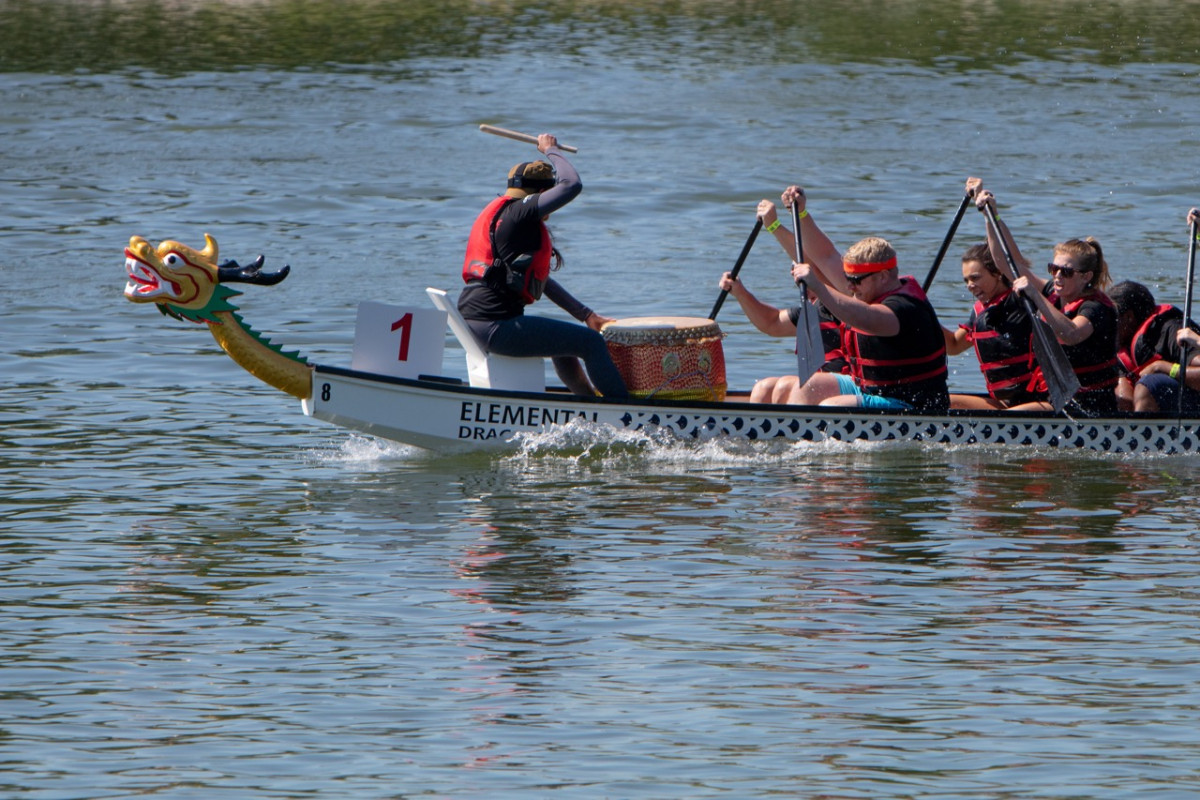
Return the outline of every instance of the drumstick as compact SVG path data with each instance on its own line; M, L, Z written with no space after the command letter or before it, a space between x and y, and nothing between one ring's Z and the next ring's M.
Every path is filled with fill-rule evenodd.
M480 131L498 136L537 145L538 141L538 137L527 134L485 124L479 124ZM578 153L578 148L569 145L559 144L558 146L561 150L572 153Z

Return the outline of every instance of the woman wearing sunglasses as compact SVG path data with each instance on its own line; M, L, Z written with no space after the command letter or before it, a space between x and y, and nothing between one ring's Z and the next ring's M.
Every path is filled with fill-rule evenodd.
M1092 416L1109 415L1117 411L1116 389L1119 378L1117 351L1118 318L1114 304L1104 292L1111 282L1100 244L1093 238L1067 240L1056 245L1051 260L1046 267L1048 279L1035 274L1028 261L1020 253L1006 225L997 217L999 232L1011 246L1011 251L1019 273L1012 289L1029 297L1060 343L1080 383L1080 388L1068 410ZM1050 403L1039 401L1012 406L1012 410L1041 410L1050 408ZM1002 252L989 223L988 234L993 253ZM981 202L988 202L995 210L995 199L990 192L984 192Z

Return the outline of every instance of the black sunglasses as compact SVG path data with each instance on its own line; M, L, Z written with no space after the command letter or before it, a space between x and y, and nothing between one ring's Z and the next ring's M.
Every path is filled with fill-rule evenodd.
M859 275L843 274L847 282L852 286L857 286L870 275L869 274Z
M1055 276L1060 274L1068 278L1073 277L1075 274L1087 271L1073 267L1057 265L1051 262L1047 266L1048 271L1051 276Z

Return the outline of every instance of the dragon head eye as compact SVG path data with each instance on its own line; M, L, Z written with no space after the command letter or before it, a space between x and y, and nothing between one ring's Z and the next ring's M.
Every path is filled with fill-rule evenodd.
M183 261L182 257L177 254L178 253L170 253L162 260L165 265L173 267L177 267L182 265Z

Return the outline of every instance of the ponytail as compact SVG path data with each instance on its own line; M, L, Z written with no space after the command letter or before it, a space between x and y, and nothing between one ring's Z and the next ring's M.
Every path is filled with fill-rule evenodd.
M1092 277L1088 284L1089 288L1104 291L1111 285L1111 279L1106 261L1105 261L1100 243L1093 237L1088 236L1084 239L1070 239L1055 246L1055 252L1065 254L1073 258L1081 271L1087 271L1092 273Z

